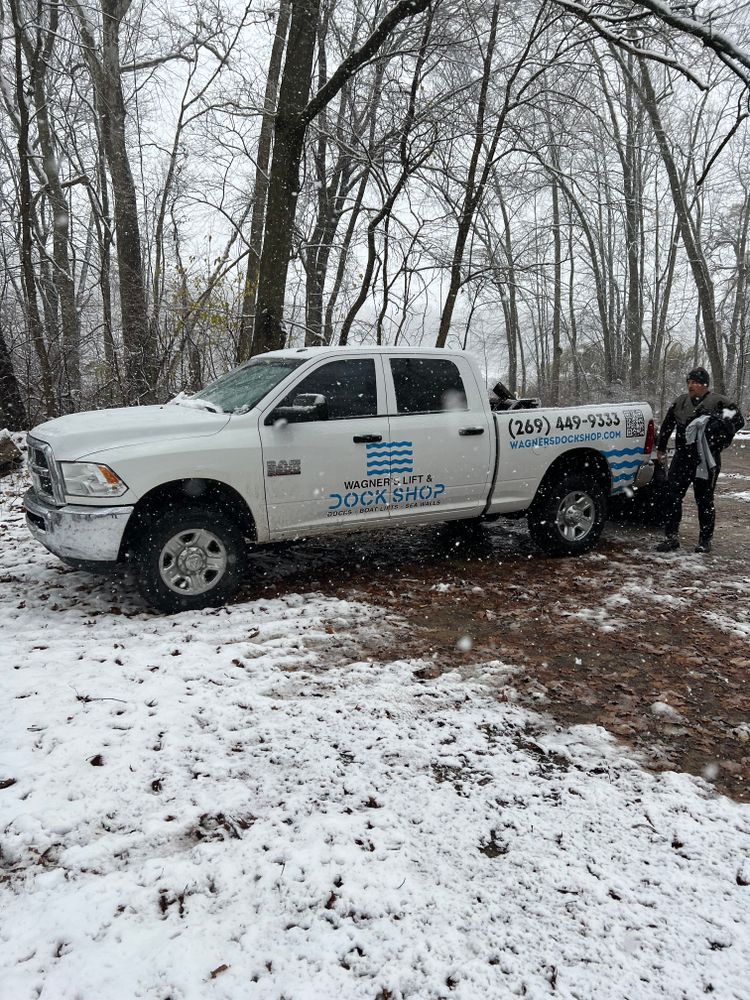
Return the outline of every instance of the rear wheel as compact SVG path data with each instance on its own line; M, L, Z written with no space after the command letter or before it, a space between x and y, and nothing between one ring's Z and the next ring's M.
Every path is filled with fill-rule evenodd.
M542 486L528 515L529 532L533 541L549 555L579 555L591 549L596 543L601 535L606 514L605 492L593 477L583 474L569 474Z
M147 602L160 610L171 612L190 610L223 604L236 592L241 578L244 548L244 538L238 526L224 511L198 504L179 508L170 508L144 524L141 536L135 546L134 560L140 591Z

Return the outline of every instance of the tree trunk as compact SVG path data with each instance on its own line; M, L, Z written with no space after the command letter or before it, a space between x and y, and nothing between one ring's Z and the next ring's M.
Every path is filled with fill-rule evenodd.
M254 353L253 346L253 326L256 308L256 299L268 190L268 175L274 131L275 115L279 91L279 82L291 11L291 0L281 0L268 71L264 100L264 106L257 155L252 212L249 237L249 251L243 291L242 309L236 355L237 363L243 363Z
M106 173L101 155L99 159L101 208L102 214L98 230L99 240L100 271L99 285L102 298L103 320L103 337L105 360L107 366L109 379L109 395L111 399L114 394L111 389L117 385L117 402L123 401L123 387L118 362L112 317L111 250L113 239L109 202L109 196Z
M156 346L148 318L137 196L129 160L126 130L126 108L122 89L120 55L120 26L133 0L100 0L102 19L101 44L97 42L88 18L88 11L79 0L66 0L77 22L83 50L93 83L100 136L111 180L114 206L114 222L124 357L126 391L129 402L151 403L156 398Z
M374 159L377 112L380 102L385 65L382 61L376 66L374 79L367 153L364 166L357 182L357 192L350 210L350 217L339 253L339 257L332 289L326 306L322 340L327 344L333 343L333 315L342 284L354 234L361 213L363 201L372 172Z
M59 4L55 1L49 5L49 24L45 27L45 43L42 50L31 42L27 32L22 36L28 66L33 67L33 95L37 130L48 194L53 216L53 280L57 298L62 336L62 386L66 409L70 411L80 405L81 386L80 327L75 295L75 285L69 251L69 216L68 201L60 180L57 147L50 123L49 112L47 72L52 51L57 35Z
M692 271L697 290L706 346L713 377L713 386L717 392L725 392L724 368L720 346L719 326L716 314L714 288L709 269L702 247L696 236L687 193L679 177L659 111L657 100L647 65L644 59L640 57L640 92L642 101L650 119L668 175L681 236Z
M326 306L323 337L326 344L331 344L333 340L333 313L337 302L344 276L353 237L360 214L365 193L372 169L372 162L369 158L359 183L357 193L352 207L349 221L345 235L342 242L333 287Z
M565 195L570 209L577 216L588 246L592 272L594 277L597 305L602 333L602 347L604 363L604 380L609 386L614 380L614 363L613 342L606 291L600 256L601 244L599 250L589 219L589 213L574 193L572 186L561 172L545 161L537 151L530 149L530 151L550 175L554 178Z
M554 406L559 405L560 393L560 359L562 351L561 344L562 282L561 224L559 202L559 187L553 180L552 189L552 224L554 263L553 307L552 338L552 352L550 382L550 403Z
M326 172L323 168L318 176L320 194L318 202L318 215L308 250L306 297L306 321L305 344L314 346L326 343L323 331L323 307L325 286L333 241L343 213L346 196L351 189L354 164L347 154L342 151L338 162L333 171L330 182L326 185Z
M380 223L389 216L396 201L410 174L408 163L402 170L391 192L379 211L368 224L367 233L367 245L368 255L358 294L343 322L339 338L339 345L343 346L347 344L352 325L357 314L366 300L369 293L375 267L377 255L375 240L375 236Z
M34 346L39 364L42 396L46 414L51 417L55 411L55 402L52 384L52 377L42 323L38 304L34 269L32 227L32 199L29 163L29 140L30 122L23 71L22 29L16 0L9 0L14 29L15 78L19 115L18 149L19 157L19 206L21 222L21 268L25 310L30 336Z
M480 156L486 145L486 119L489 87L492 77L492 67L497 37L497 28L501 3L497 0L492 9L487 46L482 63L482 78L474 128L474 140L467 174L463 184L461 207L452 257L449 286L443 307L435 346L441 348L445 347L457 298L462 284L463 257L476 210L483 192L485 178L478 178ZM498 137L504 115L495 125L494 136ZM508 100L508 89L506 89L506 108ZM496 140L492 145L497 146Z
M254 331L254 354L283 348L285 335L282 325L285 289L292 246L296 207L299 190L299 172L306 129L302 115L308 101L317 28L320 0L293 0L287 52L280 88L273 140L273 152L268 187L267 213L259 272Z
M630 388L637 392L641 386L642 307L639 239L642 231L641 194L639 187L638 152L642 137L637 123L630 80L626 79L625 89L626 105L626 137L623 167L626 225L626 243L628 267L628 281L626 315L627 343L630 356Z
M104 144L112 183L117 261L118 265L121 315L125 358L125 376L131 402L147 403L156 400L156 351L148 321L137 197L129 160L125 126L126 112L121 80L119 31L122 20L130 5L130 0L102 0L102 54L98 98Z
M508 352L508 387L513 394L517 391L518 383L518 345L520 341L520 326L517 301L517 280L511 230L510 219L503 193L498 184L497 189L504 227L504 239L502 243L506 260L508 293L508 318L506 324L506 337Z
M736 272L733 307L729 333L727 340L727 381L735 392L735 398L739 398L741 386L738 379L732 386L732 380L738 366L738 350L740 323L744 307L747 288L747 269L748 231L750 220L750 197L746 193L740 214L739 225L740 229L734 246Z
M260 266L254 330L255 354L284 346L284 334L282 323L286 282L292 246L295 216L299 185L299 172L306 130L309 124L363 65L372 59L401 22L421 14L429 5L430 0L400 0L386 13L363 45L348 55L323 87L308 101L320 0L293 0L288 47L280 89L274 136L274 146L269 179L268 201Z
M571 353L574 377L573 402L578 405L581 401L581 369L578 354L577 329L577 322L575 308L575 263L572 215L569 215L568 240L569 273L568 288L568 337Z

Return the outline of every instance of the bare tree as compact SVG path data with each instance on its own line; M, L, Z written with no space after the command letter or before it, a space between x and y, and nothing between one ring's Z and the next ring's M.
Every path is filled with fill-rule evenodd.
M422 13L429 6L430 0L400 0L385 14L364 43L345 58L322 88L308 100L310 87L320 0L292 0L292 14L274 132L274 146L269 181L268 202L260 267L254 336L258 353L282 347L284 342L282 317L299 185L299 170L307 128L324 107L330 103L347 81L368 61L374 58L386 40L401 23Z
M52 218L53 250L51 263L53 284L55 292L55 312L59 308L59 317L62 335L59 356L62 367L61 380L65 408L71 410L80 402L81 386L80 329L76 304L75 285L69 248L70 228L68 201L65 187L77 182L76 177L66 183L62 179L59 166L60 148L50 116L50 89L55 87L49 78L54 49L59 37L59 22L60 6L58 0L53 0L44 6L38 5L34 11L34 18L19 26L21 41L29 74L37 135L42 157L41 178L44 192L49 199Z
M369 294L377 261L376 235L381 223L389 218L400 195L411 177L431 156L434 137L430 131L422 140L421 148L414 148L412 135L415 125L418 92L423 82L423 74L432 28L432 11L426 17L409 91L409 100L401 130L398 149L398 170L391 183L385 176L380 180L385 193L382 204L367 225L367 258L358 293L343 322L339 337L339 345L347 344L353 323Z
M660 54L647 47L642 36L644 28L644 12L653 15L651 27L669 26L678 35L696 39L711 52L741 80L745 87L750 87L750 53L743 40L735 38L716 27L710 8L705 15L698 16L693 4L675 5L664 0L641 0L637 3L624 3L613 12L610 4L572 0L554 0L558 5L592 27L598 34L635 55L661 61L695 80L691 70L688 66L689 58L681 60L678 53Z
M90 20L90 8L77 0L66 0L78 27L82 50L92 81L103 147L111 180L114 206L114 228L117 258L126 383L131 401L149 402L155 399L156 357L153 329L148 320L137 193L130 164L126 105L123 91L120 40L123 21L132 4L132 0L99 0L100 35Z
M314 172L313 189L310 201L314 211L314 222L310 235L302 241L301 251L306 273L305 340L309 345L327 342L324 321L325 288L335 236L346 211L350 209L355 226L361 204L361 198L352 206L349 201L352 190L358 187L364 195L363 182L370 177L372 164L361 156L369 137L374 138L377 111L382 107L382 91L388 52L386 47L370 73L364 71L347 81L341 89L334 114L329 114L328 107L323 109L312 126L315 133L309 158ZM328 52L327 47L332 7L323 7L318 44L318 91L327 83ZM363 28L364 14L356 11L351 30L338 42L344 53L353 49ZM396 140L391 133L389 145L394 145Z
M21 261L25 308L30 335L36 351L41 377L41 390L46 413L52 415L56 408L51 370L43 325L38 303L33 248L33 212L31 178L30 114L26 97L27 89L24 81L23 64L23 25L18 0L9 0L14 32L15 77L18 120L19 205L21 225Z
M275 117L283 55L285 49L291 11L291 0L281 0L276 23L276 29L268 69L257 153L250 228L248 239L249 250L244 285L241 317L236 360L240 362L247 360L253 352L253 333L260 261L268 191L268 174L272 148Z
M639 88L642 101L647 112L658 144L668 177L673 198L682 241L686 251L697 289L707 351L712 371L714 384L719 392L725 391L724 363L721 348L721 337L717 318L714 287L708 263L696 231L695 221L691 212L689 198L678 172L660 112L648 65L645 60L641 58Z
M625 227L625 242L627 261L626 347L629 358L629 384L635 391L641 386L641 361L643 330L643 302L641 268L643 232L641 151L643 147L643 124L632 80L634 57L629 53L623 57L613 48L614 59L622 65L627 59L627 70L623 79L623 107L616 108L605 69L595 46L590 46L596 65L603 95L609 115L615 149L622 169ZM624 137L619 123L624 118Z

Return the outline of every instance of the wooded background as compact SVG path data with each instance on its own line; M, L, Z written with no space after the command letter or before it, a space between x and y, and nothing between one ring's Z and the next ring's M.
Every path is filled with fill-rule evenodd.
M50 415L105 406L165 400L180 390L191 390L251 355L289 344L390 344L467 347L513 390L541 395L546 403L647 397L660 411L696 362L711 368L715 387L746 398L749 377L748 294L750 22L744 5L517 0L282 0L244 4L222 0L167 3L121 0L0 0L0 427L25 428Z

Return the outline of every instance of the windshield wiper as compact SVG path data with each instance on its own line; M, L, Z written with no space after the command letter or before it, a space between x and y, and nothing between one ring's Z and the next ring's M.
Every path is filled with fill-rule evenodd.
M189 396L185 396L181 393L169 402L171 404L205 410L215 413L224 413L223 409L217 405L204 400L199 397Z

